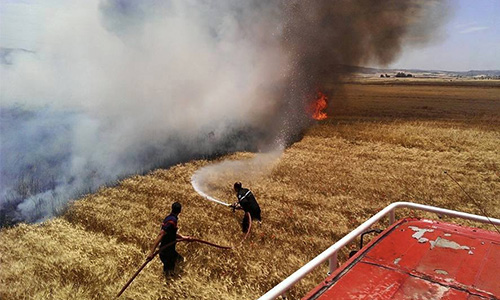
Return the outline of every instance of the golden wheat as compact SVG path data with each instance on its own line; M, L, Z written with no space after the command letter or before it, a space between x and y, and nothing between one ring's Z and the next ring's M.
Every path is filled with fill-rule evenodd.
M168 281L163 278L161 262L157 259L150 263L122 295L122 299L253 299L262 294L386 205L395 201L412 201L480 214L478 209L442 171L448 170L472 196L478 200L491 217L500 217L499 192L499 144L500 140L499 87L407 86L391 86L352 84L345 87L342 95L348 99L329 120L309 129L302 140L289 147L268 173L242 183L252 189L263 210L263 226L254 224L251 235L242 247L229 251L217 249L194 243L178 245L178 250L187 260L178 279ZM219 161L248 159L255 156L249 153L238 153L213 161L195 161L123 180L118 186L102 189L73 203L62 217L34 225L22 224L0 231L0 299L112 299L144 260L151 243L172 202L180 201L184 208L179 220L180 232L224 245L236 245L243 238L240 228L241 212L234 214L226 207L203 199L190 187L191 176L201 168ZM210 188L217 190L214 195L227 203L235 200L231 187L234 175L211 178ZM327 269L326 265L310 275L290 292L291 298L298 298L322 279ZM341 252L341 260L345 258L350 248ZM422 216L435 217L429 214L417 214Z

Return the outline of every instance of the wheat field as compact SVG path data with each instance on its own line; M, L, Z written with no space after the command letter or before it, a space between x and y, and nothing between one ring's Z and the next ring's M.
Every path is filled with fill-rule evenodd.
M262 176L216 179L212 186L218 199L233 203L232 180L239 180L253 191L262 209L263 225L253 225L251 234L241 247L227 251L196 243L178 244L178 250L186 259L176 279L165 279L162 274L162 264L157 258L147 266L120 298L125 299L253 299L257 298L382 208L394 201L409 201L480 214L480 210L442 171L447 170L482 207L491 217L500 218L500 82L456 84L438 80L429 82L361 81L326 88L337 101L329 109L330 117L307 130L301 140L289 146ZM184 206L179 220L180 233L224 245L237 245L243 236L240 227L241 212L232 213L229 208L203 199L192 188L190 178L198 169L228 160L247 160L256 156L251 153L236 153L212 161L198 160L123 180L115 187L105 187L72 203L62 216L39 224L22 224L0 230L0 299L112 299L142 263L164 217L168 214L171 203L178 200ZM327 270L326 263L290 291L289 298L296 299L320 282ZM437 217L430 214L399 211L397 217L412 216ZM341 252L339 260L343 262L354 244ZM491 226L462 222L467 224L492 230ZM374 227L384 228L388 221L384 221Z

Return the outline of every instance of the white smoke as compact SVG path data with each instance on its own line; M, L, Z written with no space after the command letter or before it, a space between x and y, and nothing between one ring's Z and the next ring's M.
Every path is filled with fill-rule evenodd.
M18 206L19 218L30 220L51 216L54 207L58 207L70 197L95 190L99 186L129 174L146 171L156 166L167 165L191 156L216 153L224 150L224 144L241 130L248 128L266 129L262 126L270 121L280 108L276 93L287 72L287 58L280 49L280 27L268 24L274 20L268 16L274 13L272 5L256 6L254 1L236 3L198 0L184 1L60 1L41 10L37 48L32 51L10 54L10 64L0 64L2 80L1 95L3 108L16 107L24 112L35 113L18 127L30 131L48 120L52 122L60 117L63 111L69 112L72 117L63 127L70 132L63 137L40 142L22 150L24 157L16 157L8 150L24 147L23 141L2 141L2 173L9 172L2 187L5 201L5 191L19 195L19 187L12 188L29 166L36 168L48 159L66 159L53 173L55 186L45 188L39 193L28 192L22 195L23 200ZM235 142L226 148L243 149L249 141L234 136ZM55 126L44 130L54 133L63 129ZM48 113L40 117L39 110L44 110ZM31 134L28 138L39 136L40 132ZM2 130L2 135L10 134L6 130Z
M49 217L71 198L96 190L100 185L112 183L125 176L144 172L190 159L241 150L269 150L280 144L286 144L312 122L305 109L308 99L313 98L317 88L340 83L342 66L352 66L372 61L387 64L397 56L406 41L422 45L444 21L449 1L434 0L382 1L354 0L275 1L269 0L73 0L21 1L8 0L0 3L0 68L1 82L0 129L1 133L0 164L0 224L8 223L11 218L33 221ZM24 5L20 18L5 13L11 5ZM28 49L13 46L20 32L27 40L21 45L33 45Z

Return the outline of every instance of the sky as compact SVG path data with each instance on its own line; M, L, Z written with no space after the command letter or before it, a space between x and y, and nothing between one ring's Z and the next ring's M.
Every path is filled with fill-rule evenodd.
M450 0L455 8L442 32L437 32L435 40L430 44L420 47L413 46L405 47L398 59L389 65L390 68L462 71L475 70L500 69L500 0ZM1 0L0 5L0 47L7 48L21 48L35 51L41 42L39 38L43 29L43 18L50 18L50 1L37 2L33 0Z
M433 43L420 48L410 47L403 49L400 58L389 66L390 68L436 70L462 71L475 70L500 70L500 0L451 0L455 7L455 11L451 12L450 18L443 31Z

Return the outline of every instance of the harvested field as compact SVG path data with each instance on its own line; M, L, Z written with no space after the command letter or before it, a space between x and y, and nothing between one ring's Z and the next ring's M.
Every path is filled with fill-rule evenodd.
M157 259L150 263L124 293L121 299L255 299L386 205L396 201L409 201L480 214L479 210L442 171L448 170L493 218L500 218L500 84L453 85L435 80L428 84L352 83L331 91L340 102L332 108L331 117L308 130L302 140L290 146L266 175L246 181L244 173L239 180L253 191L263 210L263 225L254 227L243 247L233 251L226 251L195 243L178 245L178 250L187 260L178 279L166 281L163 276L161 262ZM184 204L179 223L181 233L226 245L237 244L243 236L239 226L242 213L233 214L228 208L203 199L191 187L190 180L195 171L218 161L194 161L164 170L157 170L147 175L128 178L115 187L104 188L73 203L64 215L56 219L35 225L22 224L0 231L0 299L112 299L147 256L148 248L159 230L159 225L175 200ZM291 299L297 299L322 279L327 269L325 265L296 286L290 293ZM214 183L219 189L216 196L227 202L233 202L232 180ZM254 157L252 153L237 153L217 160L239 160ZM344 260L350 249L345 248L339 260ZM491 229L487 224L480 227Z

